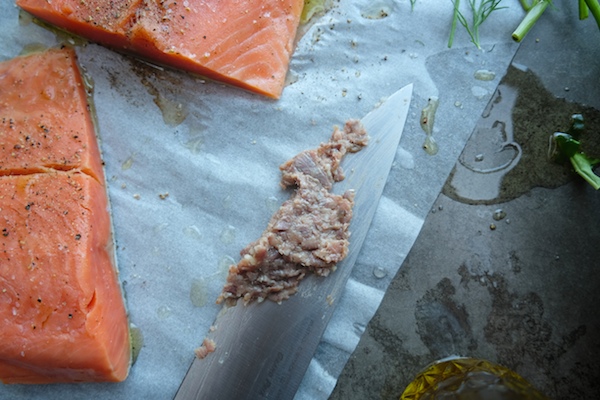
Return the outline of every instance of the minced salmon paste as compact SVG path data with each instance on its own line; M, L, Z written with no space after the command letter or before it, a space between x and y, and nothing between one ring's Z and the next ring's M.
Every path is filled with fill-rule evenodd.
M357 152L368 144L368 135L359 120L348 120L342 129L335 127L330 140L317 148L302 152L280 166L282 174L281 183L282 188L295 187L294 193L272 217L261 237L241 250L241 259L237 265L230 266L227 281L217 301L233 305L241 298L245 304L268 299L279 303L297 292L300 281L310 272L325 278L347 254L350 234L348 229L352 216L354 191L348 191L341 195L330 192L334 183L344 179L344 173L340 165L342 158L349 152Z

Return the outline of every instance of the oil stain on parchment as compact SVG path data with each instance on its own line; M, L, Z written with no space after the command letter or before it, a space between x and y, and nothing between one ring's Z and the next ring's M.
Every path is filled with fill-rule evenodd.
M181 145L191 153L195 155L200 153L205 141L205 131L211 119L210 114L201 100L197 97L196 85L202 85L204 81L194 78L191 74L179 73L151 64L128 55L123 55L123 57L115 60L117 66L103 67L107 74L111 90L123 97L129 105L144 110L148 109L147 97L140 95L139 88L143 88L151 97L166 127L172 129ZM132 81L132 74L138 78L141 84L134 87L127 83Z
M207 285L204 279L193 279L191 284L190 293L190 299L194 307L202 307L206 304L208 300L207 289Z
M131 64L133 70L140 79L141 82L148 92L153 98L153 100L161 112L165 124L171 127L179 126L185 120L188 115L188 110L186 105L182 102L177 100L177 94L174 89L169 90L162 87L159 90L157 73L161 71L140 61L133 61ZM172 74L166 74L162 73L160 77L161 83L166 82L170 88L176 88L182 85L182 80ZM167 86L163 84L160 86Z

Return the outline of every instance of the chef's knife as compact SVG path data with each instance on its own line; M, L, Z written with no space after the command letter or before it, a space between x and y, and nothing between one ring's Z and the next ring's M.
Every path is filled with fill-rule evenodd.
M348 154L341 164L347 178L334 185L334 191L339 194L351 189L355 190L353 216L350 226L349 252L345 259L338 264L337 270L325 278L309 275L300 283L298 292L280 304L267 300L261 303L254 302L246 306L240 301L236 306L223 308L206 338L215 341L216 349L203 359L195 358L176 395L175 400L217 400L265 399L284 400L293 398L303 378L324 331L344 288L369 228L393 162L409 109L412 90L411 84L396 92L361 120L370 137L369 144L356 154Z

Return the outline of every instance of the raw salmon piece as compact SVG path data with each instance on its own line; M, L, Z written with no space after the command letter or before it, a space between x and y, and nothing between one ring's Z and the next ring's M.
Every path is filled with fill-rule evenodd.
M0 120L9 122L0 124L0 162L3 172L0 178L0 380L5 383L42 383L125 380L129 371L131 355L128 319L114 261L108 201L94 129L91 123L74 53L71 49L61 49L19 57L0 64ZM16 149L14 144L30 142L35 144ZM38 127L42 123L52 128L48 133ZM78 140L64 140L76 134Z
M0 376L5 383L35 383L81 381L122 380L126 377L129 365L129 337L127 320L107 241L110 236L110 224L104 187L93 178L80 172L61 172L1 177L0 182L2 236L0 240Z
M108 2L104 0L17 0L17 5L37 17L61 28L98 43L117 49L133 53L157 63L188 71L274 98L279 98L282 92L304 3L304 0L218 0L202 1L116 0Z
M55 49L40 53L36 53L1 64L0 73L0 175L33 173L51 170L67 170L78 168L102 182L104 178L99 151L90 114L87 108L87 97L81 75L77 67L75 53L71 50L61 50Z

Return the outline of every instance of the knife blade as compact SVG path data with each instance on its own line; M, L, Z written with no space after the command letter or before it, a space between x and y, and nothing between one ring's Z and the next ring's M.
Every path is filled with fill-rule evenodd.
M348 255L338 265L336 271L326 278L309 275L301 282L297 293L280 304L271 301L255 302L245 305L240 301L235 306L223 308L206 337L216 343L215 351L202 360L195 357L175 396L175 400L220 399L271 399L284 400L293 398L301 382L344 288L368 231L394 159L409 109L412 92L412 83L393 94L361 120L370 137L369 144L358 153L347 155L341 163L347 177L334 185L334 192L341 193L351 189L355 191L352 221L349 228L351 232Z

